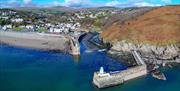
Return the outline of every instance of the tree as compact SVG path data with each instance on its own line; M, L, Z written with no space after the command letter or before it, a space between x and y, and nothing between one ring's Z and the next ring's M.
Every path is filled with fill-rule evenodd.
M10 20L2 18L0 18L0 25L3 26L7 24L10 24Z

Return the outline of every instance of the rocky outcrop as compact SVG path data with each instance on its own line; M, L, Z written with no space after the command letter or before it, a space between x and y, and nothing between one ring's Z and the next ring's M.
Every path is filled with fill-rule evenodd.
M139 51L142 57L146 62L151 63L155 63L160 64L168 62L179 62L180 64L180 46L176 45L159 46L147 44L138 44L130 43L124 40L113 44L112 49L111 47L110 53L113 53L113 51L124 52L132 52L130 51L135 50Z

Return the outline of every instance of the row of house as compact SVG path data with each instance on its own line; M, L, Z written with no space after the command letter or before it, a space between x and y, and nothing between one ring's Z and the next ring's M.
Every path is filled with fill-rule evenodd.
M22 28L24 28L30 30L38 30L40 28L44 28L48 30L48 32L55 33L63 33L61 32L67 33L71 31L73 31L79 29L81 25L79 24L81 23L76 22L78 23L60 23L55 25L55 24L48 23L44 24L34 25L21 25L17 27ZM8 25L0 26L1 31L2 30L6 30L14 28L13 27L13 25L11 24Z
M6 30L14 28L13 27L13 25L11 24L8 25L0 26L1 31L2 30ZM21 28L32 29L34 29L34 26L32 25L25 25L27 26L22 25L17 27Z
M9 10L10 11L2 11L4 10L0 11L0 15L3 16L16 15L17 12Z
M101 16L105 16L109 14L115 13L118 11L114 10L90 10L88 11L80 11L75 13L75 17L79 18L80 19L88 17L93 19L98 17Z
M60 23L57 25L50 25L49 28L49 32L61 33L62 32L69 33L67 32L73 31L80 28L81 24L80 26L80 23L77 22L77 23L72 24L74 23Z
M23 19L21 18L13 18L12 17L11 22L23 22Z

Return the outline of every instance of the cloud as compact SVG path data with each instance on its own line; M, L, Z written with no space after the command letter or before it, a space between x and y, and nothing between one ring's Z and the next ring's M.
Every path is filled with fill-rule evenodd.
M144 2L144 0L129 0L125 2L121 2L117 0L113 0L115 1L108 2L104 4L104 6L108 6L121 7L139 7L152 6L152 7L157 6L162 6L160 4L156 4L152 3Z
M28 4L32 3L32 0L23 0L24 4Z
M16 1L18 0L8 0L10 1L1 2L0 0L0 8L6 7L4 8L13 7L20 7L20 3L18 2Z
M152 6L150 7L162 6L159 4L155 4L144 2L140 2L142 3L136 3L134 4L135 6L139 7Z
M42 6L35 3L31 2L34 0L23 0L23 3L21 3L21 7L39 7Z
M70 7L87 7L92 5L92 2L89 0L64 0L64 3L62 5Z
M53 1L52 6L60 6L61 4L61 3L57 1Z
M110 2L105 3L105 6L117 6L121 4L123 4L118 1L112 1Z
M161 0L162 2L169 3L172 1L170 0Z

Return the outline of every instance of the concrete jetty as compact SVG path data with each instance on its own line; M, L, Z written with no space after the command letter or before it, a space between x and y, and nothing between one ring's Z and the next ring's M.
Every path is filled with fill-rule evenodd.
M124 83L126 81L142 76L147 74L147 67L143 60L142 60L140 56L136 51L132 51L132 53L138 65L134 67L129 68L125 70L117 72L105 73L107 72L102 71L102 67L99 72L95 72L93 78L93 84L97 86L98 88L102 88L118 85Z

